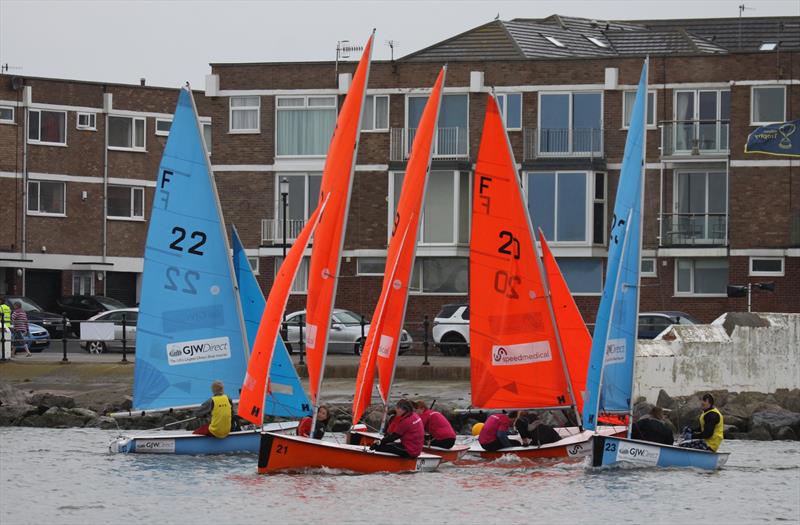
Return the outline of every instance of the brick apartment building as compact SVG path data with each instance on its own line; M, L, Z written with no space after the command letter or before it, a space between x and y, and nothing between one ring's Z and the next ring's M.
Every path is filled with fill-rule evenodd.
M500 99L535 225L543 227L587 322L592 323L599 301L607 252L607 233L635 87L644 56L650 55L642 310L684 310L707 322L723 312L746 309L746 299L726 297L726 285L775 281L775 292L753 291L753 310L800 312L800 160L743 153L747 135L759 124L797 119L800 104L800 17L609 22L555 16L534 20L493 21L395 61L376 61L372 64L336 306L370 314L379 293L393 207L401 185L410 143L426 97L441 64L449 64L407 318L413 324L446 303L467 301L471 179L478 148L487 92L493 88ZM4 196L0 216L0 286L47 302L56 293L88 289L134 301L151 192L176 90L0 76L0 187ZM355 63L303 63L213 64L204 95L195 95L213 140L211 159L227 223L237 227L266 291L282 254L284 225L290 243L314 207L327 145ZM304 307L305 265L288 310ZM285 218L279 185L288 186ZM63 127L64 138L44 125Z

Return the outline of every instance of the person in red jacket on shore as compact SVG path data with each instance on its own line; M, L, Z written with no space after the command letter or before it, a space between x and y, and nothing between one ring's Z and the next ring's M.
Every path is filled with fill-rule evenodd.
M424 400L418 400L414 403L415 413L419 415L424 425L426 444L430 446L447 449L451 449L455 444L456 434L453 428L449 422L440 412L430 409Z
M410 401L402 399L396 403L396 414L387 433L380 442L369 445L373 450L395 454L402 457L415 458L421 454L424 443L424 426L420 417L416 414Z

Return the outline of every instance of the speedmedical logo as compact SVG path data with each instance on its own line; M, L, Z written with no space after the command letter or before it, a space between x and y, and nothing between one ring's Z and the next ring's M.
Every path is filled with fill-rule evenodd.
M541 341L537 342L525 343L510 345L494 345L492 348L492 366L500 366L526 364L549 361L552 359L551 349L548 341Z
M218 338L171 343L166 346L169 365L181 365L195 362L227 359L231 357L229 337L220 337Z
M387 335L381 335L378 351L378 355L385 358L390 356L393 345L393 338Z

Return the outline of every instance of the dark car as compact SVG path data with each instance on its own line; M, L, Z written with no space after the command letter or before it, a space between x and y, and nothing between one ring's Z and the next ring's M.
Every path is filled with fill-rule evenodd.
M68 318L72 321L72 330L77 336L79 333L79 323L74 321L86 320L97 314L105 311L126 308L127 306L121 302L115 299L98 295L72 295L63 297L57 302L58 308L66 313Z
M23 310L26 312L30 323L34 323L46 329L51 339L58 339L62 338L63 332L63 319L61 314L45 311L34 301L28 297L22 296L8 295L5 299L6 304L13 310L15 302L20 302ZM69 327L69 318L67 322Z
M683 325L700 324L698 320L683 312L675 311L663 311L659 312L643 312L639 313L638 339L653 339L670 326L681 324Z

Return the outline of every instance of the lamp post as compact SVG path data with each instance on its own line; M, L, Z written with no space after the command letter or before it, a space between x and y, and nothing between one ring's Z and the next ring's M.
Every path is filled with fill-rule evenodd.
M281 196L282 210L282 252L283 256L282 263L285 262L287 250L287 216L289 185L288 178L284 177L280 179L279 186L279 191ZM283 317L283 321L282 325L286 332L286 339L288 342L289 336L288 328L286 324L286 312L284 306Z

